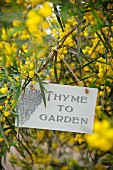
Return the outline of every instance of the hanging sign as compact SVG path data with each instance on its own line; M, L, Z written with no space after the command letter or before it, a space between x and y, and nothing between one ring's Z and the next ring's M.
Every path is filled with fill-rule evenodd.
M64 131L74 132L85 133L92 133L95 109L96 105L97 94L98 90L95 88L90 88L74 86L63 85L55 84L43 84L43 85L45 89L46 107L45 107L42 96L40 86L37 82L34 86L30 83L23 92L20 96L18 102L16 109L18 115L19 115L17 119L16 120L16 127L19 121L19 127L35 128L42 129L46 129Z

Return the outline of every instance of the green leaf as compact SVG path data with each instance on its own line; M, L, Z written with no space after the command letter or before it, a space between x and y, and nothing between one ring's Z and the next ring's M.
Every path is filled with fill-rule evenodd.
M105 24L100 23L102 24L99 23L94 25L93 25L90 31L92 33L96 32L100 30L104 27L105 27Z
M6 137L4 133L3 129L1 125L1 122L0 124L0 130L3 137L5 141L5 144L6 142L8 149L9 147L9 145Z
M97 22L97 23L101 24L102 22L101 17L100 19L96 12L94 8L94 4L92 2L90 3L91 11L92 13Z
M113 80L113 75L107 75L106 78L108 78L112 80Z
M61 19L59 15L58 10L55 4L53 4L54 10L56 14L56 17L63 32L64 32L63 25L61 21Z
M91 82L89 87L93 88L97 88L99 87L93 84L98 80L96 79L92 82Z
M39 77L40 76L37 76L39 85L40 85L41 92L43 100L45 106L46 108L46 99L44 89L45 91L45 89Z
M18 144L20 142L14 142L13 141L9 142L9 144L10 146L14 146Z
M105 165L110 165L108 164L113 163L113 155L108 153L107 153L103 159L102 158L102 163Z
M89 87L94 88L99 88L93 84L93 82L92 84L91 82Z
M59 84L57 72L57 55L55 55L54 64L54 73L57 84Z
M16 105L20 94L21 83L20 83L17 89L16 95L14 97L14 103L12 104L12 108L13 110Z
M81 78L80 80L84 80L94 76L97 74L93 74L91 75L90 75L82 77Z
M6 100L7 96L6 95L2 95L1 97L0 95L0 100Z
M101 36L97 31L96 33L100 40L103 44L108 52L109 52L109 50L105 42Z

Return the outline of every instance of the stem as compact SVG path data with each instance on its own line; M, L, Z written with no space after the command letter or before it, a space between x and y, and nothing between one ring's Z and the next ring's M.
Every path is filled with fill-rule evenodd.
M80 24L85 20L83 20L78 24L77 24L64 36L59 44L56 48L56 49L53 50L52 53L50 53L47 60L45 64L43 65L42 66L39 70L36 71L36 74L39 73L46 67L50 60L54 59L53 58L56 54L59 48L60 49L61 48L68 36L74 32L75 29L76 31L76 29L79 25Z
M82 68L83 68L88 65L89 65L94 62L96 62L94 61L98 62L97 58L98 59L102 56L100 56L94 59L91 59L93 60L83 65L73 69L72 71L75 72L73 71L80 70ZM65 76L71 75L70 74L70 72L66 72L66 74L61 76L59 79L60 82L64 77Z
M77 24L64 36L59 44L56 48L57 51L60 47L61 49L61 47L64 43L68 36L74 32L74 31L78 26L78 24Z
M81 82L80 81L79 79L70 67L64 58L61 58L62 60L65 64L74 77L75 79L80 85L81 86L83 87L85 85Z

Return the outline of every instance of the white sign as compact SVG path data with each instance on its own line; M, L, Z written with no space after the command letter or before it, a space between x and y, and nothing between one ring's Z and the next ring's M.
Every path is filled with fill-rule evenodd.
M38 83L34 85L30 84L29 84L26 89L21 95L19 98L18 103L16 108L19 115L19 126L22 127L34 128L45 129L56 130L74 132L86 133L90 133L92 132L94 117L96 102L97 94L98 90L95 88L90 88L74 86L63 85L53 84L43 84L46 90L45 92L46 100L46 108L44 105L39 84ZM16 121L16 127L17 125L17 119Z

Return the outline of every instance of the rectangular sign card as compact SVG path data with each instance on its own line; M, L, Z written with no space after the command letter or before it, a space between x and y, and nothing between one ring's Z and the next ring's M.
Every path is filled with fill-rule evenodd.
M18 114L19 114L19 127L35 128L44 129L45 129L74 132L85 133L92 133L96 103L98 89L94 88L81 87L55 84L43 84L46 90L45 92L46 102L46 106L45 108L44 104L39 84L37 82L34 86L30 83L23 92L20 96L18 102L16 109ZM17 127L17 119L15 123Z

